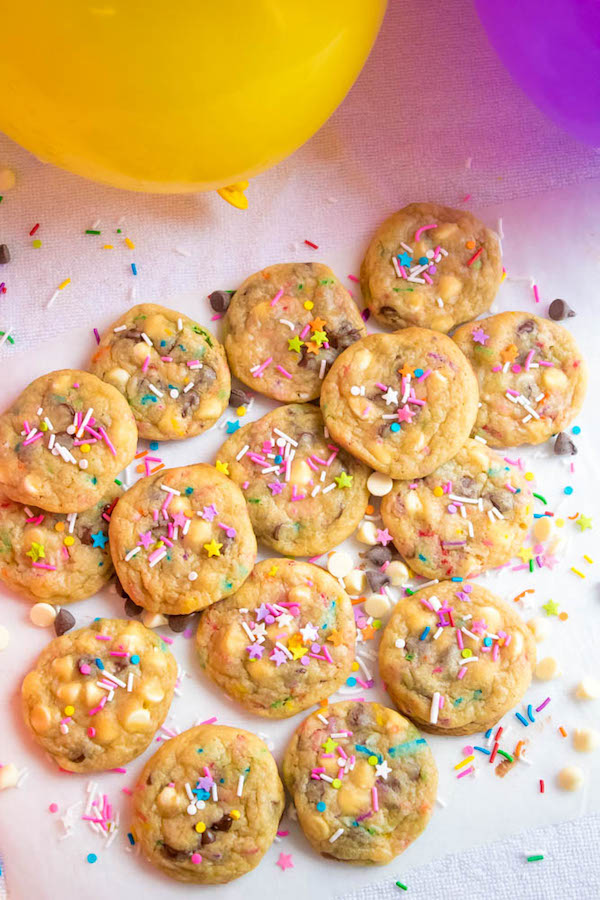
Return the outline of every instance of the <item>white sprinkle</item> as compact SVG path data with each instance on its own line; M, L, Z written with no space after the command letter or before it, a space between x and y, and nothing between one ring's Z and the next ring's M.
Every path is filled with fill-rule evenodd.
M436 298L436 302L439 307L442 308L444 307L444 303L441 297L437 297L439 298Z
M337 483L333 482L330 484L326 486L328 487L323 488L323 489L322 493L325 494L329 492L335 488Z
M545 396L543 392L538 395L538 396L534 398L534 402L538 403L541 399Z
M505 373L509 371L508 370L510 366L510 361L507 361L503 366L502 370L504 374Z
M294 324L290 321L286 319L280 319L279 322L286 325L287 326L292 330L295 328Z
M320 485L318 483L313 489L311 492L311 497L313 497L313 498L318 494L321 489Z
M218 793L217 784L213 782L212 787L212 798L215 802L218 801Z
M392 255L392 263L396 273L397 277L400 279L403 277L400 270L398 261L395 255Z
M195 581L198 577L198 576L197 572L193 571L191 572L190 572L188 576L188 580L191 582ZM187 533L187 531L185 527L184 526L183 534ZM188 528L189 528L189 524L188 523ZM188 522L189 523L190 519Z
M323 780L329 783L332 783L334 779L330 776L320 773L319 776L320 780Z
M153 345L151 340L145 332L141 332L141 337L151 348Z
M149 567L152 568L159 562L164 558L166 557L167 553L166 549L162 548L160 554L154 558L149 564Z
M177 399L179 395L179 393L178 389L174 388L172 388L169 392L171 398L173 399Z
M141 548L140 546L136 546L125 555L124 560L127 561L131 560L138 552L140 552Z
M408 253L412 255L413 251L411 247L406 244L402 242L400 242L400 246Z
M180 316L177 320L177 327L180 332L183 328L183 324L182 319Z
M238 461L242 459L251 447L247 444L239 451L235 458L237 462Z
M49 435L48 449L52 450L54 446L55 440L56 438L54 433L53 433Z
M504 519L504 517L502 513L495 507L493 505L490 511L496 518L500 519Z
M472 522L469 519L467 522L467 526L468 532L470 537L474 537L474 531Z
M478 435L475 435L474 438L476 440L480 442L480 443L487 444L487 440L484 438Z
M151 383L148 384L150 390L159 398L161 398L165 395Z
M462 632L475 640L479 640L478 636L473 633L463 626L461 629Z
M168 493L180 496L182 492L169 486L161 483L160 488L162 490Z
M474 504L478 503L478 499L469 498L458 495L452 493L448 495L450 499L454 500L461 503Z
M113 329L114 333L117 333L123 331L127 329L127 325L125 324L123 324Z
M103 678L107 679L113 682L119 686L125 688L127 684L121 680L113 674L109 672L105 669L103 672Z
M328 721L322 714L318 713L317 716L321 722L325 725L329 725Z
M256 640L255 636L251 630L246 622L242 621L241 624L242 627L245 631L252 642Z
M426 283L424 279L410 275L407 279L407 281L413 283L424 284Z
M429 598L429 602L432 607L433 607L434 611L439 611L437 610L441 609L442 605L438 598L434 595L433 595Z
M191 801L195 801L195 798L193 794L189 783L185 783L185 790L188 797Z
M330 836L329 841L331 843L335 842L344 832L344 828L340 827Z
M320 364L319 377L321 379L323 379L325 374L326 364L327 363L326 359L323 359Z
M242 796L245 778L245 776L244 775L240 775L238 779L238 784L236 793L238 797Z
M46 308L50 308L53 304L59 295L59 291L57 289L50 298L47 304L46 303Z
M183 392L185 393L189 392L194 386L195 383L194 382L190 382L184 387Z
M505 393L506 398L511 402L516 404L518 402L518 398L508 393Z
M291 444L292 444L293 447L298 447L298 442L294 440L286 434L278 429L274 427L274 432Z
M127 687L127 692L132 692L133 684L133 680L134 676L132 671L128 674Z
M440 692L434 692L431 703L429 720L431 724L437 724L439 711L440 696Z
M497 223L497 230L499 238L502 239L504 238L503 225L503 219L499 216Z
M460 663L462 665L467 665L467 664L475 662L479 660L479 657L475 656L465 658L461 658Z
M47 426L48 430L53 431L54 429L53 425L49 418L45 416L44 421Z
M426 582L418 586L418 590L434 585L439 583L439 579L435 579Z
M323 482L325 481L326 477L326 472L324 471L322 471L320 477L320 481Z
M528 422L532 419L532 415L530 414L528 414L521 420L523 423L527 423Z
M433 637L433 640L437 640L439 638L443 631L443 627L439 626Z
M289 659L293 659L293 655L284 644L279 641L276 641L276 646L285 653L285 654Z
M203 364L199 362L195 363L193 363L188 365L189 370L194 370L201 369L203 368Z
M76 433L76 437L79 439L82 435L85 428L88 424L93 413L93 408L88 408L86 413L77 432Z

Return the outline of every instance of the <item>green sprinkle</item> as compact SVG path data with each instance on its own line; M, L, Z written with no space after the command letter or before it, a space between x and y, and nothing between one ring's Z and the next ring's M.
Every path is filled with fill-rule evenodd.
M118 479L114 479L114 483L118 485L118 486L122 486L123 482L122 481Z
M512 763L514 760L512 756L506 752L500 749L496 752L500 755L504 757L507 761Z
M408 887L406 885L399 881L398 881L395 883L397 887L404 891L408 891Z
M534 563L533 559L530 559L529 562L529 568L530 572L533 572L534 568Z
M247 501L249 503L256 503L254 504L260 503L260 499L258 498L248 498Z
M89 229L85 231L85 234L92 235L100 235L101 233L101 231L99 230Z
M116 231L117 235L118 234L122 233L122 229L118 228Z
M13 337L9 335L7 339L7 342L14 345L14 341ZM4 331L0 331L0 337L3 337L5 333Z
M536 854L538 855L534 855L527 857L527 861L530 862L543 860L544 856L541 854Z
M547 505L547 501L545 497L540 494L536 493L533 493L533 496L538 499L545 505Z

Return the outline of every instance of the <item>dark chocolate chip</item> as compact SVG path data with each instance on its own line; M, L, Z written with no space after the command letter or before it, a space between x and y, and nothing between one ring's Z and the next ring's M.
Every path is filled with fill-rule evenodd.
M215 831L221 831L225 832L230 830L233 821L232 817L228 814L224 814L219 820L211 825L211 829Z
M213 843L216 839L210 830L205 830L201 836L201 845L205 845Z
M162 849L163 853L169 858L175 860L184 860L189 858L191 854L190 851L176 849L167 844L163 844Z
M368 561L375 565L380 566L392 559L392 551L388 547L378 546L374 546L365 553L364 556Z
M5 244L0 244L0 265L9 263L11 259L11 255L8 246Z
M555 455L576 455L578 451L575 444L565 432L559 432L556 438L553 449Z
M232 387L229 399L229 406L235 408L248 405L251 399L250 395L240 388Z
M138 605L128 597L127 597L125 601L124 608L125 613L128 617L132 618L138 616L142 613L144 608Z
M194 614L188 614L186 615L171 615L167 616L169 626L172 631L176 633L182 633L191 622Z
M559 321L576 315L575 311L569 306L565 300L561 299L554 299L549 306L548 314L550 318L555 321Z
M74 627L76 619L68 610L61 608L58 613L54 621L54 628L57 636L61 636Z
M230 304L231 296L228 291L218 290L211 293L208 298L212 309L220 313L226 312Z
M371 591L375 593L380 591L383 586L390 583L389 577L379 570L368 570L366 574L367 580Z
M521 334L525 333L529 333L533 332L535 328L535 324L533 320L527 319L519 325L517 329L517 333Z
M84 753L80 753L75 756L71 755L69 757L70 761L71 761L75 763L80 763L84 761L86 757Z

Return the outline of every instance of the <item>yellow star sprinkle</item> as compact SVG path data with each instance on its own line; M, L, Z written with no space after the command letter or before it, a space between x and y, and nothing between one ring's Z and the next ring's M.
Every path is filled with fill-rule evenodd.
M522 547L516 555L521 559L524 564L526 564L532 559L534 555L532 549L528 548Z
M41 558L45 558L45 553L43 544L32 542L31 549L27 551L26 555L31 558L33 562L37 562Z
M209 557L220 556L220 550L223 544L218 542L213 538L209 543L202 545L207 552Z
M288 648L293 656L294 661L303 657L308 653L308 649L301 645L292 645L291 638L288 642Z
M312 340L319 346L327 340L327 333L323 330L315 330L312 335Z
M334 480L337 484L338 488L344 488L352 486L353 479L353 475L349 475L345 472L343 470L339 476L334 477Z
M582 532L589 528L590 530L592 527L592 518L588 517L583 514L580 514L576 521L576 525L579 526Z
M221 461L217 459L215 466L218 471L226 475L229 475L229 464Z
M337 746L337 742L332 739L333 738L329 738L321 745L326 753L332 753Z
M278 566L274 565L269 569L268 576L273 577L277 574L278 570Z
M300 353L304 342L300 340L299 336L296 335L292 338L288 339L288 349L295 352Z
M552 600L550 600L546 603L542 607L548 616L557 615L559 608L559 604Z

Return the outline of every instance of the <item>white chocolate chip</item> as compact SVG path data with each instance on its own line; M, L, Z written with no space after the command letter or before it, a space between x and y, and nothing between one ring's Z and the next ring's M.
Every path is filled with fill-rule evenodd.
M385 570L385 575L390 578L391 584L394 586L400 586L405 584L409 579L409 574L408 569L405 564L397 560L392 560Z
M401 638L397 638L395 642L395 647L399 649L403 649L405 646L405 640Z
M192 582L196 580L198 577L198 573L194 571L191 571L188 576L188 580Z
M539 660L534 669L534 675L538 680L545 681L551 680L559 676L561 673L559 665L557 661L554 657L549 656Z
M0 790L15 787L19 778L19 770L12 762L0 767Z
M534 617L526 623L534 638L538 643L543 641L549 636L550 630L550 625L547 619L539 617Z
M142 623L148 628L156 628L167 623L166 617L161 614L146 610L142 615Z
M573 733L573 748L579 752L591 752L595 750L600 743L600 734L595 730L591 728L584 728L580 729L575 729Z
M41 602L34 605L30 611L30 619L33 624L39 627L48 627L53 624L57 614L55 607L47 603Z
M42 704L38 704L32 708L29 717L29 719L31 726L36 733L41 734L47 732L51 724L51 716L48 707Z
M4 625L0 625L0 651L4 650L8 647L10 640L10 634L8 630Z
M366 584L366 573L359 569L353 569L349 574L344 577L344 585L346 590L350 595L355 596L359 595L364 591Z
M140 707L140 708L132 710L126 717L123 722L123 726L127 732L134 733L145 732L152 728L151 715L149 710Z
M344 551L336 551L328 558L327 567L329 572L335 577L342 578L349 574L352 570L354 565L353 560L350 554Z
M557 780L558 786L565 791L577 791L582 787L584 780L584 774L582 770L575 766L567 766L558 772Z
M598 699L600 696L600 681L592 676L584 676L576 688L576 695L578 699Z
M377 529L374 522L368 521L363 521L356 532L356 539L362 543L373 546L378 543L377 538Z
M373 593L365 600L364 609L368 615L378 619L386 617L391 613L391 606L389 600L385 594Z
M87 469L89 464L87 459L80 459L78 464L80 469L84 470Z
M367 481L367 487L372 496L380 497L384 496L390 492L393 486L393 481L388 475L378 472L373 472L369 477Z

